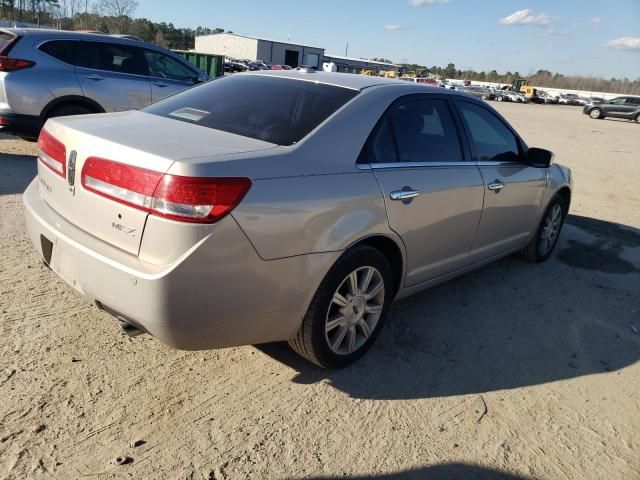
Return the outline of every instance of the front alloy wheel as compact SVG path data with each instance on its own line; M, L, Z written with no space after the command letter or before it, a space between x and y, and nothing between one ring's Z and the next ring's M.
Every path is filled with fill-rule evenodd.
M386 258L378 249L362 244L346 251L331 268L318 288L296 336L288 342L296 353L324 368L339 368L347 366L359 358L371 347L383 324L387 310L393 295L393 274Z
M602 115L602 111L598 108L594 108L589 112L589 116L593 119L600 119Z
M567 212L568 207L565 203L563 197L557 194L550 202L535 235L527 246L523 251L524 257L533 262L540 262L544 261L549 257L557 243Z

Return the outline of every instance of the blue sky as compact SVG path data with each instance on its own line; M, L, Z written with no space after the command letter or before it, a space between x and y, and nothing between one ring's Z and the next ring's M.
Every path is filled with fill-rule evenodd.
M459 68L472 68L479 70L518 71L524 76L541 68L564 73L635 79L640 77L640 0L487 0L326 0L320 1L288 0L187 0L177 3L171 0L139 0L136 16L187 27L205 26L222 28L238 33L292 41L325 48L327 53L344 55L346 43L349 42L349 57L385 57L397 62L442 65L452 62Z

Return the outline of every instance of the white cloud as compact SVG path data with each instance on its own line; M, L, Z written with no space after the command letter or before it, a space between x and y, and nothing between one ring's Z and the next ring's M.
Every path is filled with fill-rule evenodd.
M499 19L499 23L506 25L532 25L543 26L548 25L558 19L543 12L537 15L534 14L533 10L529 9L524 9L515 12L503 18Z
M385 29L391 31L396 31L404 29L405 28L401 25L395 24L388 24L384 26Z
M640 37L620 37L620 38L608 41L603 46L607 48L626 50L640 51Z
M593 17L590 21L590 24L595 27L599 27L602 23L602 18L598 16L595 16L597 17Z
M437 4L444 4L449 2L451 0L408 0L408 4L415 7L420 7Z

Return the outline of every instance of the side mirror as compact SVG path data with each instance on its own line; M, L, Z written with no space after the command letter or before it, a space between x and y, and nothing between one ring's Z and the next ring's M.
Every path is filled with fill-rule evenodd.
M537 148L533 147L529 148L527 156L528 156L528 165L539 168L548 168L551 164L553 160L554 156L553 152L545 149Z

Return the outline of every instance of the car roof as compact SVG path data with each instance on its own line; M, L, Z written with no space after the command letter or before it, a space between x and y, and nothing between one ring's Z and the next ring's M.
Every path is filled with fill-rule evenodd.
M16 35L45 40L52 39L61 39L98 40L111 41L115 43L139 44L141 40L135 40L125 36L118 36L101 33L97 33L82 31L73 31L49 29L29 28L4 28L0 31L10 32ZM156 45L147 44L156 47Z
M241 73L241 75L275 76L324 84L331 85L357 90L362 90L371 87L378 86L391 85L408 87L409 86L418 86L421 88L430 88L435 90L439 93L456 94L453 90L444 89L426 84L412 82L375 76L361 75L347 73L316 71L308 72L297 70L278 70L276 71L264 70L258 71Z

